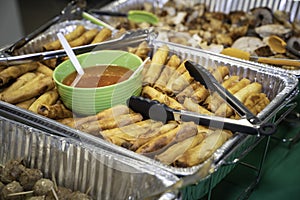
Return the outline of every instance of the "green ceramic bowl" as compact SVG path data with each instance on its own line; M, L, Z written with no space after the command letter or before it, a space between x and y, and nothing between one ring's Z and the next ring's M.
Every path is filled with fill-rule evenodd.
M78 88L65 85L61 83L68 75L75 71L73 64L68 59L56 67L53 74L53 78L55 82L62 101L66 107L70 109L75 113L83 115L93 115L103 110L119 104L125 104L127 100L133 95L139 95L142 87L142 77L141 72L130 78L122 82L112 85L95 88ZM102 50L83 54L77 56L80 63L83 68L99 65L116 65L125 67L135 71L142 63L142 60L137 56L129 52L118 50Z

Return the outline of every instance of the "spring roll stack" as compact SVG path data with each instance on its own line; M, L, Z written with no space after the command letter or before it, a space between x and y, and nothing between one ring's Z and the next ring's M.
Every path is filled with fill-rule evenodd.
M91 116L77 116L65 107L61 101L52 78L53 70L58 63L57 59L41 62L36 62L15 66L6 67L0 71L0 85L1 89L0 96L1 100L38 114L54 119L63 124L104 139L115 144L160 161L165 164L180 167L190 167L203 162L209 157L233 135L230 131L222 130L211 130L207 127L197 125L193 122L170 121L165 124L161 122L143 118L140 113L135 113L125 105L118 105ZM143 77L143 83L142 96L161 102L174 109L187 110L203 114L228 117L238 119L239 117L218 94L207 89L193 78L186 69L184 64L186 61L171 53L169 47L165 45L157 49L142 71ZM263 109L270 103L269 99L262 91L262 84L230 74L226 65L209 69L214 77L230 92L255 114L259 113ZM107 29L97 30L87 30L79 25L74 31L65 36L72 46L103 42L111 37L111 31ZM142 42L139 46L127 49L143 59L149 56L149 48L146 42ZM61 49L59 41L53 41L43 46L45 51Z
M135 152L155 159L165 164L180 167L190 167L202 163L207 159L223 144L233 135L230 131L222 130L211 130L206 127L198 125L192 122L168 121L165 125L161 122L150 119L144 119L139 113L135 113L125 105L118 105L101 112L96 115L70 120L60 121L74 128L76 128L91 134L95 136L100 137L114 144L128 149Z
M73 118L73 113L69 110L68 110L60 100L53 81L52 78L53 70L59 63L59 59L52 59L41 62L35 62L6 67L2 67L0 73L0 85L1 89L0 96L1 100L15 105L19 107L44 116L55 119ZM95 29L88 30L83 25L78 25L73 31L65 35L65 37L72 47L74 47L89 44L99 43L111 38L112 33L111 29L103 28L101 30ZM42 49L45 51L49 51L61 49L62 47L58 39L43 45ZM141 55L145 53L141 47L138 53Z
M238 119L239 117L231 107L214 91L210 91L203 85L193 79L193 78L185 68L185 60L182 60L175 55L171 55L167 46L162 46L154 53L152 61L149 67L145 69L143 85L142 96L161 102L174 109L181 109L208 115L213 115ZM215 68L209 68L209 70L219 83L245 105L255 115L264 109L270 102L267 96L262 91L262 85L256 82L252 82L248 79L233 75L229 75L229 70L227 66L219 66Z

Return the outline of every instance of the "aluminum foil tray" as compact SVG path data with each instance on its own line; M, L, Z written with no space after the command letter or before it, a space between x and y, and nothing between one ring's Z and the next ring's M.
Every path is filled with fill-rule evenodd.
M191 0L184 2L188 5L192 6L197 3L205 4L209 12L218 12L229 13L232 11L243 11L247 12L254 8L263 7L267 7L273 11L277 11L278 10L283 11L287 11L290 15L290 20L292 21L296 20L300 20L300 2L291 0L277 0L267 1L245 0ZM142 9L145 2L151 3L155 9L161 8L168 0L159 1L153 0L118 0L110 3L105 6L101 7L101 10L108 10L122 12L126 13L127 11L137 9ZM102 19L113 26L117 24L118 18L103 16ZM300 77L300 69L293 69L288 71ZM174 33L170 32L171 35L177 35L180 33L176 32Z
M253 81L258 81L263 83L263 90L272 102L257 116L263 121L268 121L273 119L279 111L281 111L298 93L298 79L292 74L287 73L287 71L277 68L241 60L190 47L180 45L157 40L154 34L150 33L144 38L132 39L129 41L120 41L105 48L126 49L130 46L134 47L141 43L141 41L147 41L152 50L151 54L158 48L163 45L168 45L171 53L176 54L183 59L190 59L206 67L209 67L216 64L225 65L229 67L230 73L245 77ZM107 142L95 136L76 130L52 120L4 102L0 102L0 115L5 117L42 130L48 133L72 138L85 144L96 146L95 151L106 151L113 154L116 154L132 158L136 161L140 161L152 169L158 169L170 173L179 177L193 175L203 168L206 163L200 164L196 166L188 168L177 168L165 165L159 162L144 156L135 153L126 149ZM197 196L206 194L211 186L215 185L222 180L222 178L228 174L234 166L228 167L222 167L223 163L230 162L234 160L244 152L256 145L263 137L259 137L247 135L238 132L233 138L229 140L219 149L213 154L212 159L214 159L214 178L210 186L210 174L206 178L197 183L197 186L186 187L182 189L182 193L193 192Z
M40 169L43 173L44 177L52 179L53 173L58 186L70 187L73 191L77 191L85 192L90 190L89 194L95 199L143 199L157 190L175 183L179 179L174 175L159 169L156 169L141 162L91 146L84 144L72 139L52 135L28 126L8 119L0 116L0 164L4 164L12 159L24 158L27 167Z
M19 49L16 49L14 53L17 55L21 55L35 53L41 52L43 51L42 46L47 43L53 41L57 40L57 36L55 35L59 32L62 32L64 35L69 33L75 30L76 26L81 25L83 25L87 30L94 29L102 30L102 27L92 23L90 21L84 20L68 20L55 24L47 29L47 30L39 35L35 38L30 41L25 45Z
M144 40L147 40L153 52L162 45L168 45L171 53L176 54L183 59L190 59L206 67L209 67L216 64L225 65L229 67L231 74L235 74L242 77L246 77L252 81L257 81L263 84L263 90L272 102L257 116L264 121L268 121L292 99L298 90L297 86L298 80L294 75L286 73L286 71L276 68L232 58L194 48L156 40L154 36L150 33ZM0 112L4 115L24 122L52 133L75 138L87 143L91 143L100 147L146 162L152 166L159 167L165 170L173 173L177 175L191 175L201 168L202 164L189 168L179 168L163 165L162 163L107 142L97 137L70 128L50 119L37 115L4 102L0 102ZM218 150L214 156L220 159L226 153L227 154L231 148L242 143L240 139L242 134L235 134L237 135L230 140L219 150ZM136 46L142 41L140 40L129 42L123 41L111 46L115 48L122 49L132 46Z

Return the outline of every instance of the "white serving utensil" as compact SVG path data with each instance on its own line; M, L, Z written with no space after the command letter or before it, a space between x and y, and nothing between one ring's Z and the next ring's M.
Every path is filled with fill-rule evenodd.
M84 72L84 71L77 58L74 52L70 46L68 42L62 33L58 32L57 35L58 38L60 42L67 54L71 62L74 66L78 74L77 75L74 81L72 82L71 86L75 86L81 78L83 76Z
M147 57L141 64L131 75L129 78L129 79L133 77L142 70L144 66L150 58L151 57Z

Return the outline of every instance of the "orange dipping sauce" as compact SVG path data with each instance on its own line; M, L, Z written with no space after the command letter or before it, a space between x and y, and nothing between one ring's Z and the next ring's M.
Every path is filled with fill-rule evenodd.
M101 65L99 66L94 66L86 68L84 68L84 74L79 81L75 86L75 87L82 88L91 88L107 86L115 84L126 80L130 77L133 72L133 71L127 68L121 66L111 65ZM67 76L62 82L64 84L70 86L75 79L77 75L76 71Z

